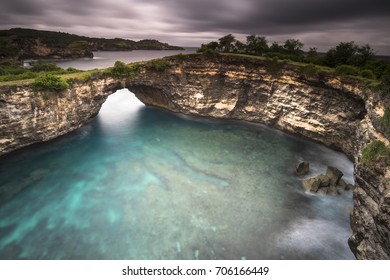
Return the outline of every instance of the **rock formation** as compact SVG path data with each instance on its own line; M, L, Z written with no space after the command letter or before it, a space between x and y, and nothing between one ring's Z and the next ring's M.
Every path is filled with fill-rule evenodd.
M310 166L309 162L304 161L299 163L298 164L296 167L296 174L299 176L303 176L309 173Z
M341 179L343 175L341 171L334 167L328 167L326 173L327 174L320 174L314 177L304 179L302 182L303 187L307 191L315 193L336 195L340 194L340 190L348 190L354 187L350 184L348 184L343 180ZM309 171L309 163L305 162L300 162L297 167L297 175L302 176L306 175ZM303 173L302 171L304 167L308 167L304 171Z
M194 55L167 58L168 66L164 69L154 69L143 66L137 76L127 79L106 79L76 84L66 92L52 100L45 100L41 95L32 93L29 87L0 88L0 154L7 152L38 141L44 141L78 128L98 113L99 109L105 98L123 83L145 104L159 107L175 112L200 116L231 119L238 119L260 123L314 140L345 153L355 162L356 185L354 189L354 209L351 215L351 225L353 233L349 241L350 246L357 259L390 259L390 170L387 165L376 169L360 163L361 150L371 141L379 139L388 145L389 141L376 129L373 120L377 120L384 111L384 105L370 89L363 90L364 86L356 80L319 72L313 76L307 78L298 66L288 65L275 69L268 61L232 56L223 56L211 57Z
M9 86L0 88L0 155L30 144L49 140L72 131L82 126L97 115L107 96L116 90L118 83L112 79L104 79L82 84L76 84L69 90L65 93L58 95L52 96L42 93L34 93L29 86L23 86L19 87Z

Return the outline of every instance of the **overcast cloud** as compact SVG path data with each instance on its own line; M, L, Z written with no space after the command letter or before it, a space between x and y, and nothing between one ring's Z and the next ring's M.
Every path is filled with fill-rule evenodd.
M113 38L119 37L137 40L147 38L154 38L172 44L184 46L198 46L202 43L217 39L224 35L231 33L241 40L245 40L245 36L252 34L264 35L271 41L282 42L289 38L299 39L305 44L305 48L316 47L323 52L342 41L354 41L359 44L369 43L378 53L390 55L390 1L378 0L363 1L359 0L167 0L163 1L159 0L2 0L0 12L0 30L15 27L25 27L66 32L89 36Z

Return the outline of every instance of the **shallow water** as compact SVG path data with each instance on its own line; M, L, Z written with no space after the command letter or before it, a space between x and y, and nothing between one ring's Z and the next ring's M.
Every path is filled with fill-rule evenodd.
M81 129L52 141L31 146L0 158L0 259L259 259L353 259L346 240L350 236L349 215L352 205L352 193L347 191L340 196L323 196L306 193L302 190L300 179L294 176L294 166L301 159L310 160L312 167L311 176L325 171L327 165L334 165L344 171L346 182L353 182L352 165L344 155L330 150L320 145L290 136L261 126L240 122L197 119L172 114L161 110L144 107L128 90L122 90L110 96L97 117Z

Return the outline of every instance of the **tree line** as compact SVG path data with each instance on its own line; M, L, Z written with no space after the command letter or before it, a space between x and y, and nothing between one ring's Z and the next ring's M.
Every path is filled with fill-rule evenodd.
M383 79L390 76L390 61L386 61L377 59L374 51L368 44L360 46L352 42L342 42L330 49L325 53L319 53L315 47L311 47L307 53L303 51L304 44L296 39L288 39L282 43L273 42L271 45L264 36L254 35L247 36L244 43L236 39L231 33L207 44L202 44L198 52L213 52L236 53L267 57L285 60L289 60L336 68L336 72L347 75L360 76L371 79Z

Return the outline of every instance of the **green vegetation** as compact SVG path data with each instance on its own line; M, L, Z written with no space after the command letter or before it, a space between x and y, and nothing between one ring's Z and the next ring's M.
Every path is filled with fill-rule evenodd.
M379 86L381 92L385 97L389 97L390 95L390 76L387 76L383 77Z
M139 65L137 64L130 64L126 65L124 62L120 61L116 61L114 65L114 67L110 68L107 73L109 73L113 76L119 78L130 78L134 76L135 74L139 72Z
M162 59L154 59L146 63L146 67L157 71L163 71L169 67L169 63L166 60Z
M361 162L364 164L372 164L378 162L387 162L390 158L390 150L382 141L376 140L369 144L363 149L362 154Z
M315 65L311 64L309 64L301 68L302 72L305 76L306 78L310 78L316 76L317 72L318 74L318 69Z
M41 73L48 73L56 75L61 75L65 74L83 72L73 68L63 69L59 67L54 64L47 64L42 62L38 62L32 65L31 69L24 68L21 64L14 61L4 61L0 63L0 83L6 82L26 80L37 78Z
M36 92L40 91L42 92L59 93L69 88L69 84L60 77L52 74L49 74L45 73L36 78L32 84L32 89Z
M206 53L214 53L218 52L242 54L266 57L281 60L285 60L297 63L303 63L323 67L329 67L339 74L342 75L354 76L372 80L390 77L390 61L380 60L375 57L375 52L368 44L361 46L357 45L353 42L342 42L324 54L319 54L316 48L310 48L306 54L303 50L304 45L298 40L294 39L289 39L281 44L274 42L270 45L264 36L253 35L247 36L245 44L236 39L231 33L217 40L202 45L198 52ZM308 77L315 74L314 67L304 68L304 75Z
M116 61L113 68L111 70L112 75L115 77L125 77L129 75L129 70L130 70L126 64L124 62L120 61Z
M381 116L380 123L385 134L389 139L390 137L390 108L386 108L383 116L382 117Z
M351 65L340 65L336 67L336 73L340 75L344 75L357 76L359 75L359 69Z
M281 71L283 67L286 63L285 61L280 61L276 58L272 58L274 59L268 59L264 60L264 64L268 72L269 73L275 78L280 76L281 75Z

